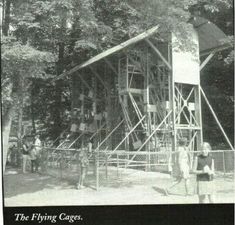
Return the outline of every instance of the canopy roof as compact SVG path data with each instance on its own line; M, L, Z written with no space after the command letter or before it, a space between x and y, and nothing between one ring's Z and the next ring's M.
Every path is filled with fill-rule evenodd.
M194 17L194 19L190 22L195 26L193 27L197 30L199 37L199 41L200 55L204 55L208 54L213 51L218 50L219 50L230 47L229 46L229 45L224 43L224 41L228 38L222 30L217 26L206 19L205 19L201 17Z
M226 39L227 37L223 31L214 24L207 20L201 17L195 17L190 21L193 25L196 30L198 31L199 39L200 56L209 54L213 51L219 51L231 47L227 44L224 44L222 41ZM54 81L60 79L69 75L96 62L109 56L123 49L139 42L149 37L155 33L156 33L159 27L158 25L140 34L135 37L128 40L99 54L95 56L81 64L76 66L70 70L63 73L54 79Z

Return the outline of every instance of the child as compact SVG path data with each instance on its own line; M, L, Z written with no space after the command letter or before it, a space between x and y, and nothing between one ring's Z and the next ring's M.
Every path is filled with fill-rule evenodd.
M83 148L81 148L81 151L80 151L78 160L79 164L79 182L77 186L77 190L78 189L84 188L84 184L85 176L86 176L89 164L89 162L87 154L87 149Z
M193 172L196 174L197 178L197 192L199 199L199 203L204 203L206 202L206 198L208 195L209 201L210 203L214 203L214 191L215 193L213 180L214 178L214 161L210 153L211 149L210 143L204 142L202 148L201 154L196 157L193 168Z

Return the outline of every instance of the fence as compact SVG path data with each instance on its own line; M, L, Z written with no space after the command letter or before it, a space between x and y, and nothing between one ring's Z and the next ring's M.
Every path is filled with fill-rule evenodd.
M132 174L139 174L139 176L135 178L137 182L144 182L145 178L145 172L149 171L153 172L157 171L161 171L165 173L169 173L170 169L174 163L176 158L176 153L164 152L126 151L118 150L114 152L101 150L98 150L89 155L89 166L86 178L86 183L88 186L97 190L101 187L108 186L121 186L124 179L128 178ZM79 155L80 150L74 149L61 149L45 148L43 160L45 173L55 176L61 179L68 179L75 185L78 181L79 177L78 153ZM215 163L215 171L221 172L225 175L226 173L233 172L234 168L234 151L230 150L213 150L211 153ZM190 152L192 161L199 152Z
M42 161L43 166L42 167L43 172L47 174L58 178L62 180L65 179L69 180L71 184L75 185L78 183L79 177L79 169L80 169L79 165L78 158L80 151L79 149L70 149L48 148L44 148L42 152L43 152ZM97 189L96 186L97 158L95 153L88 155L89 159L89 165L86 178L86 182L88 186L92 188Z
M139 175L136 178L138 183L146 181L145 173L137 173L141 171L146 172L151 172L160 171L164 173L170 173L171 169L176 162L176 152L171 153L169 152L154 152L118 151L114 152L106 151L100 151L98 155L97 178L97 188L104 186L116 186L121 185L122 181L128 177L133 175L135 173ZM234 169L234 151L230 150L215 150L211 152L214 161L215 169L216 173L224 173L224 177L228 173L233 173ZM199 151L190 152L192 165L193 165L195 157L201 152Z

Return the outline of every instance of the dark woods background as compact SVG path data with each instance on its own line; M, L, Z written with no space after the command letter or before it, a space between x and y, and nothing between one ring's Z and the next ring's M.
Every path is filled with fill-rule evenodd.
M71 106L71 80L60 80L55 83L49 81L56 76L100 52L126 40L154 25L159 24L166 30L173 31L177 29L181 31L182 39L186 38L188 22L192 16L199 15L212 21L229 36L233 39L233 0L216 0L212 1L198 0L180 0L176 1L170 0L134 0L123 1L119 0L2 0L2 74L1 78L2 100L2 124L3 137L6 143L13 138L17 138L19 144L23 135L37 132L41 133L42 140L50 139L54 140L69 125ZM202 72L201 82L210 102L230 139L233 143L233 116L234 112L233 81L233 53L230 49L215 56ZM228 147L220 131L206 105L202 101L204 138L211 143L214 149L224 149Z

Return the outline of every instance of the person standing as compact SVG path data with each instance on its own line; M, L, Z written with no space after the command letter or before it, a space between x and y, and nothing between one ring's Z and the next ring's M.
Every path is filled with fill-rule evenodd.
M89 139L88 145L87 149L88 147L88 153L92 153L93 145L93 140Z
M194 166L193 167L193 171L196 175L197 179L197 192L199 200L199 203L206 203L206 197L208 197L210 203L214 203L214 160L210 154L211 148L210 144L206 142L203 143L203 144L201 153L195 158Z
M77 189L85 188L84 187L84 181L88 170L89 162L88 156L87 153L87 148L82 147L80 152L79 155L78 161L79 165L79 181L77 185Z
M22 169L23 173L26 173L26 168L29 157L29 151L30 153L29 148L29 146L26 140L24 139L23 138L22 149L22 154L23 162Z
M38 172L38 170L40 163L41 147L41 140L38 138L40 137L38 133L35 137L35 139L32 150L31 151L31 171L34 172Z
M187 140L186 138L183 138L179 140L178 155L178 163L179 169L181 176L181 177L184 181L185 185L186 195L189 195L189 187L190 169L190 164L191 166L190 160L190 156L188 150L187 146L186 148Z
M173 166L173 169L172 174L176 179L175 181L169 188L165 189L165 193L167 196L170 192L170 188L171 189L180 183L181 183L182 180L184 180L186 195L187 197L189 194L189 185L191 162L190 157L187 146L187 139L185 138L181 138L178 142L177 152L176 152L174 160L175 162Z
M31 167L31 171L33 174L36 170L37 171L36 156L36 150L33 144L31 144L30 153Z

